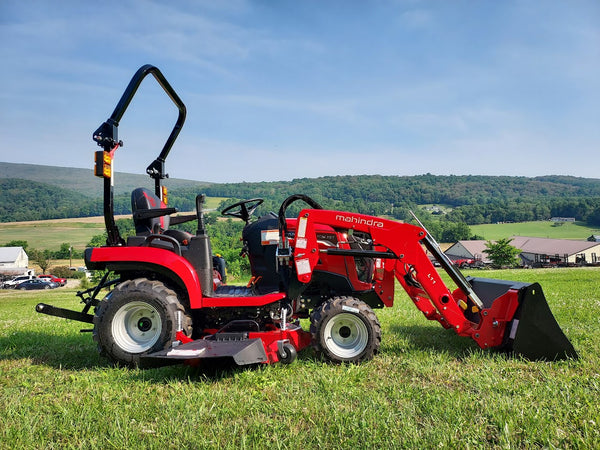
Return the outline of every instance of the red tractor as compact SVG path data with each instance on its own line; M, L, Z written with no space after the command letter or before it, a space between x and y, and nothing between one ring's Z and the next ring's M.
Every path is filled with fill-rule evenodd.
M293 195L283 202L277 214L271 213L253 220L253 214L263 200L258 198L235 203L221 213L245 221L242 235L244 250L249 259L252 275L247 287L224 284L224 261L212 254L210 239L205 230L203 210L204 195L196 198L196 215L174 216L176 209L167 206L165 162L187 114L183 103L156 66L145 65L136 72L110 118L95 131L92 137L103 150L96 152L95 174L104 179L104 214L107 233L106 246L86 249L85 258L88 269L106 271L102 281L92 289L78 293L85 307L80 312L38 303L38 312L93 324L93 336L101 353L116 363L131 366L195 361L208 358L232 358L238 365L294 361L298 352L311 344L318 354L333 362L359 362L371 359L380 347L381 328L373 309L393 306L395 284L397 280L425 317L476 341L481 348L499 349L535 359L577 358L576 352L555 321L539 285L481 278L466 278L443 253L424 227L350 212L326 210L306 195ZM123 240L113 217L113 162L116 150L123 145L118 139L118 124L139 86L146 76L151 73L180 111L178 119L158 158L145 171L154 181L154 191L140 187L132 192L132 211L137 235ZM197 229L194 235L168 227L173 224L197 219ZM447 272L457 287L449 290L434 266L434 261ZM307 204L296 218L288 218L285 211L296 201ZM310 317L310 330L301 329L300 320ZM97 299L104 288L111 289L103 299Z

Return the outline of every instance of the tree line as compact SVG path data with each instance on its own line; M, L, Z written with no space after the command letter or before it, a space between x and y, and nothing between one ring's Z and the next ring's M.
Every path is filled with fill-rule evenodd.
M194 210L196 194L237 199L264 198L265 202L258 213L278 210L280 204L287 196L300 193L310 196L327 208L344 210L405 220L410 220L409 210L416 210L419 205L435 204L444 206L450 210L443 220L455 223L461 222L469 225L510 221L514 222L549 219L554 216L571 217L592 225L600 225L600 180L560 176L549 176L533 178L501 176L439 176L426 174L417 176L339 176L296 179L288 181L248 183L200 184L196 187L174 188L169 192L169 204L183 211ZM102 215L102 199L88 197L79 193L41 183L17 179L0 179L0 190L3 194L0 204L0 218L2 222ZM131 212L131 201L129 195L116 195L114 199L114 214L127 214Z

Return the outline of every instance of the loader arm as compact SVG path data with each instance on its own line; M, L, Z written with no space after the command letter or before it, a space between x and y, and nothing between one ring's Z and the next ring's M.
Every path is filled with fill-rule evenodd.
M552 314L539 284L480 278L466 278L447 258L425 228L413 225L361 214L318 209L305 209L299 213L293 244L293 265L300 283L309 283L321 254L325 253L330 257L360 257L373 258L375 268L372 282L373 290L385 306L393 307L395 279L399 282L418 309L430 320L437 320L443 327L453 329L458 335L470 337L482 348L493 348L517 354L530 359L552 360L570 358L577 358L577 353L563 332ZM370 234L372 241L372 250L351 249L343 242L339 242L335 248L318 248L316 224L327 225L343 234L355 231ZM427 255L427 249L458 287L451 292Z
M471 291L463 288L457 299L441 278L422 245L428 236L426 230L418 226L361 214L327 210L305 209L298 215L298 225L295 238L293 259L299 281L309 284L314 269L322 252L332 255L345 256L364 256L376 259L376 271L374 279L374 290L386 306L393 306L394 292L394 279L398 280L418 309L430 320L437 320L446 328L453 328L459 335L470 336L478 324L466 318L464 311L467 305L465 300L471 295ZM363 251L357 250L333 249L319 250L315 228L316 223L326 224L336 229L347 229L368 233L372 237L374 250Z

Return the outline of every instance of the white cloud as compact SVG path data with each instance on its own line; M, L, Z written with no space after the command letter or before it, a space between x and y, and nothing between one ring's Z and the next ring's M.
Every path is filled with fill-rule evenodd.
M477 4L424 2L408 0L362 4L296 3L185 1L175 3L135 0L97 4L66 0L62 2L5 0L0 5L2 11L0 56L9 70L0 72L0 132L3 144L0 160L34 162L52 154L56 164L89 166L94 148L90 133L109 116L130 78L140 65L151 62L160 68L188 106L188 120L167 164L172 176L223 181L274 179L353 173L511 173L516 170L531 175L561 172L594 176L593 166L580 163L595 157L600 139L597 123L600 116L600 8L596 2L580 1L574 5L552 2L498 2ZM140 173L160 149L174 121L171 103L152 81L142 85L119 129L126 145L119 157L119 166ZM223 171L207 170L203 162L229 160Z

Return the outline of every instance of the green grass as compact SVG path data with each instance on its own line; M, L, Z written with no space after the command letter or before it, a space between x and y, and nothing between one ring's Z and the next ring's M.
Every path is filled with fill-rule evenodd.
M92 237L104 232L104 223L64 222L39 221L30 223L20 224L0 224L0 245L15 240L24 240L28 242L30 248L54 250L58 250L62 243L69 243L76 249L83 250Z
M517 235L524 236L563 239L570 239L585 240L592 234L600 234L600 229L596 228L592 228L579 223L564 223L559 226L554 226L554 223L549 221L537 221L533 222L495 224L470 225L471 233L477 235L482 236L488 240L496 240Z
M86 246L93 236L103 233L105 229L103 219L99 218L96 222L91 222L87 219L63 221L43 221L20 223L0 223L0 245L15 240L24 240L28 242L30 248L54 250L59 250L61 243L68 243L78 250L83 250ZM221 202L227 198L223 197L207 197L205 205L206 209L213 210L217 208Z
M92 237L104 232L104 224L101 219L95 223L74 220L66 222L52 221L45 221L11 224L0 223L0 245L15 240L27 240L30 247L38 249L59 250L61 243L70 243L75 249L83 250ZM555 228L551 222L534 222L476 225L470 226L471 233L482 236L486 239L495 240L515 235L556 238L563 239L577 239L584 240L592 234L600 234L600 230L579 224L567 223ZM206 209L215 209L225 197L208 197L205 205Z
M0 448L318 448L598 448L600 437L598 402L600 392L600 268L472 272L480 276L540 282L555 316L579 353L580 360L549 363L509 359L493 352L479 350L473 342L426 320L403 292L396 295L396 307L377 311L384 332L380 352L372 361L359 365L331 365L317 361L311 350L302 351L294 364L211 370L176 366L147 370L114 368L97 355L91 335L77 332L86 325L34 313L35 304L42 301L64 307L79 307L72 291L58 289L48 293L0 291Z
M206 200L204 207L208 210L213 210L217 208L221 202L226 200L229 198L227 197L207 197Z

